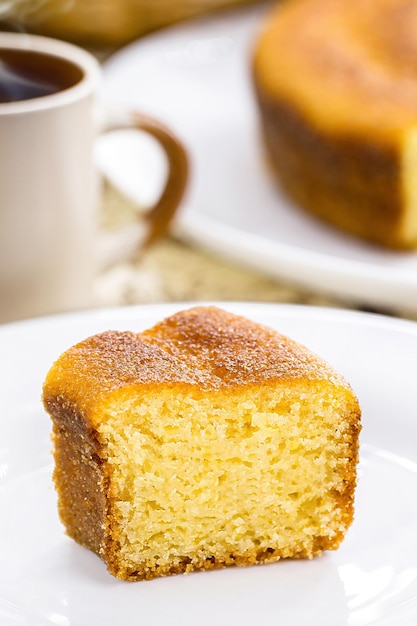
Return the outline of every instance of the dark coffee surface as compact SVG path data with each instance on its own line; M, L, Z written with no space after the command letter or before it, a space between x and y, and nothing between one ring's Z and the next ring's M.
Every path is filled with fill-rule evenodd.
M73 86L79 82L83 76L82 70L74 64L62 58L32 51L0 48L0 103L28 100L57 93Z

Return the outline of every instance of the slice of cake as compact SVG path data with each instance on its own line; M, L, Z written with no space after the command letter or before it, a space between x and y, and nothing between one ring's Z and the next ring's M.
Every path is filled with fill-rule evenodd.
M253 73L264 143L271 168L281 188L299 206L340 229L383 246L401 249L417 249L417 3L409 0L293 0L279 3L268 16L254 47Z
M338 547L352 521L360 420L359 404L348 383L323 361L301 345L265 327L214 307L199 307L177 313L144 333L110 331L91 337L66 351L50 369L44 385L44 405L52 417L55 461L54 479L58 495L60 516L70 536L99 555L113 575L126 580L152 579L157 576L228 566L271 562L290 557L311 557Z

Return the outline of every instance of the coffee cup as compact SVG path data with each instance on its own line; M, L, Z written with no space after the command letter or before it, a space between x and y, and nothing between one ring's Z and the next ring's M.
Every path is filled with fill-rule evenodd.
M165 233L182 199L188 176L188 161L186 151L178 138L159 121L137 112L123 111L110 114L99 110L95 96L99 84L101 72L99 64L90 53L69 43L44 37L18 33L0 33L0 322L8 321L88 307L91 303L93 279L100 267L137 250L142 250ZM153 136L165 151L168 167L167 179L159 200L134 222L120 231L108 235L98 232L98 212L100 193L100 177L94 159L94 144L99 132L126 128L136 128Z

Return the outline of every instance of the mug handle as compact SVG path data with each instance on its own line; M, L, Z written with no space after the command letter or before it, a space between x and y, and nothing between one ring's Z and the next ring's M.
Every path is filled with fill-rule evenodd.
M102 234L99 241L99 265L103 267L122 259L126 259L134 253L145 249L166 233L184 195L189 176L189 162L187 151L178 137L166 126L154 118L137 112L126 112L109 114L105 120L100 134L126 129L143 131L155 138L166 154L168 166L168 175L162 192L157 202L144 214L130 225L110 233Z

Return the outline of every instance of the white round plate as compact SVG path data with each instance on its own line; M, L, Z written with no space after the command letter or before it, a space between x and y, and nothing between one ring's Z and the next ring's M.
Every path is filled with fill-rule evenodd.
M417 622L417 422L416 418L417 324L369 314L338 310L281 305L225 304L219 306L273 327L305 344L331 362L350 381L362 405L363 419L355 520L341 548L310 561L282 561L272 565L236 568L156 579L150 582L127 583L113 578L98 557L66 537L57 515L56 500L51 478L50 421L40 402L42 381L55 358L70 345L94 333L108 329L141 331L185 305L156 305L67 315L0 326L0 377L2 381L0 427L0 625L61 626L130 626L137 623L159 626L282 624L286 626L348 626L371 625L414 626Z
M240 262L276 277L365 305L417 312L417 254L386 251L338 232L296 208L278 191L265 165L250 75L252 46L267 7L261 5L191 22L158 32L126 47L105 63L101 102L111 108L134 108L162 119L180 134L188 147L192 163L192 177L186 201L175 225L177 234L220 255ZM160 180L150 164L158 160L120 148L109 135L99 148L101 165L110 178L141 203L149 194L150 179ZM142 155L142 166L137 167Z

